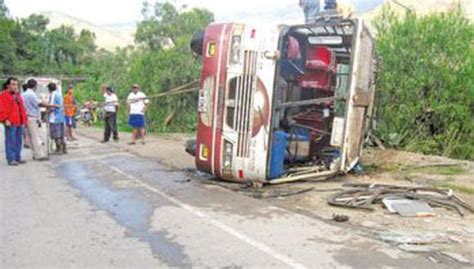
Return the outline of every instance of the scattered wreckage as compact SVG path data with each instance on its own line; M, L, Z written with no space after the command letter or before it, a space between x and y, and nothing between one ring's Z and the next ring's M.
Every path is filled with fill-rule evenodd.
M403 216L412 217L423 217L434 215L430 206L437 207L442 207L447 209L456 211L460 216L464 216L466 211L474 213L474 207L473 207L454 194L452 190L432 187L411 187L380 184L345 184L344 187L351 187L351 189L339 191L328 198L328 203L334 206L370 210L374 210L373 204L384 204L387 209L393 213L398 213Z

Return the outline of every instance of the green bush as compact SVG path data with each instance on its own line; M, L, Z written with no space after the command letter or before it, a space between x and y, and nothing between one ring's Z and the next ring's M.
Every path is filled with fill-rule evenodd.
M378 33L376 43L381 62L377 83L377 134L390 146L407 150L465 159L474 159L474 25L462 16L461 12L433 14L421 17L410 11L402 18L398 17L388 8L377 21L376 26Z

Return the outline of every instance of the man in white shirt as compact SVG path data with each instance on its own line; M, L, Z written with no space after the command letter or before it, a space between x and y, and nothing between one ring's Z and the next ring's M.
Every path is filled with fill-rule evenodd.
M40 100L36 93L37 85L37 81L34 79L29 79L27 82L27 89L22 95L23 100L26 112L28 119L28 123L26 127L26 134L29 139L33 157L34 160L38 161L42 161L49 160L44 150L41 145L41 140L40 136L41 132L38 126L38 123L40 119L40 107L47 107L48 104Z
M129 115L128 122L129 126L133 128L132 140L129 144L133 145L137 143L136 142L138 134L141 134L142 144L145 144L145 113L149 103L149 101L144 93L140 89L139 85L135 84L132 87L132 91L129 95L127 99L127 110Z
M118 102L118 98L113 88L109 86L105 88L104 96L105 100L104 108L105 114L104 120L105 122L104 138L102 142L106 144L109 140L112 133L113 134L113 138L115 142L119 141L117 126L117 115L119 103Z

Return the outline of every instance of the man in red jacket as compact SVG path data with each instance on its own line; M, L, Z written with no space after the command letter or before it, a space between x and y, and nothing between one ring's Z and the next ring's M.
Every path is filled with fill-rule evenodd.
M18 90L18 79L10 77L5 83L0 94L0 122L5 126L5 148L8 165L15 167L26 162L21 159L22 139L22 131L27 123L27 117L22 98Z

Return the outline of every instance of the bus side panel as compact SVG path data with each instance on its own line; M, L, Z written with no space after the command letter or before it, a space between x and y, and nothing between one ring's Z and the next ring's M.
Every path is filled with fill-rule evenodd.
M373 100L374 94L373 90L374 74L374 45L373 40L367 28L364 26L362 21L358 21L357 32L357 39L355 44L351 83L344 135L344 143L342 157L342 169L346 172L350 171L358 162L362 153L363 144L367 123L367 118L373 105Z

